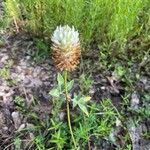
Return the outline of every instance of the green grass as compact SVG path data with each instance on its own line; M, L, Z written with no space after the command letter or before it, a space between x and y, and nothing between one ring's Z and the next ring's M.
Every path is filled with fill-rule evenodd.
M141 9L144 5L144 1L140 0L132 1L128 0L122 1L124 0L118 0L118 4L117 2L116 7L114 10L114 14L112 16L111 21L110 25L111 24L109 29L110 37L115 39L118 40L126 40L127 36L129 36L129 34L131 38L132 35L130 35L132 33L134 36L133 32L138 32L138 31L140 27L138 27L138 23L137 23L139 18L138 17L139 12L143 9Z
M0 77L6 79L8 79L10 76L10 69L6 67L5 67L1 69L0 70Z
M90 46L97 45L103 42L113 41L117 41L121 44L125 42L129 38L138 33L143 25L138 23L140 19L139 16L144 7L149 3L147 0L142 1L142 0L133 1L127 0L126 1L122 0L91 0L93 1L87 0L88 1L82 0L67 0L63 1L59 0L50 0L52 1L47 0L41 1L43 0L13 0L15 1L6 0L5 5L6 3L6 11L8 15L12 18L17 20L19 19L25 22L25 25L28 31L40 36L45 37L51 38L51 35L54 29L59 25L63 25L67 24L71 26L75 26L79 30L80 36L82 43L83 48L87 50ZM148 6L146 10L145 8L145 12L148 16L149 8Z

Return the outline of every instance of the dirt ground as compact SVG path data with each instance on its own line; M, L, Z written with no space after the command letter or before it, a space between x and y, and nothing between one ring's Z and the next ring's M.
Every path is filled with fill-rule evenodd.
M36 52L36 49L31 38L28 36L23 34L13 35L2 33L1 35L3 42L0 46L0 69L3 70L4 74L1 74L0 81L0 144L1 150L9 143L9 138L11 138L15 132L17 130L21 128L25 125L30 125L26 117L22 116L16 109L15 102L16 97L19 96L23 97L26 104L29 107L32 101L35 97L40 101L40 106L35 108L35 112L40 112L40 117L43 118L50 113L51 109L49 92L51 88L55 85L56 81L56 76L57 72L50 57L43 62L38 64L34 61L33 57ZM118 110L120 109L121 95L124 91L124 87L122 81L117 79L109 72L105 72L101 73L97 66L95 59L89 57L85 55L83 57L85 61L89 60L89 66L94 63L93 67L96 69L91 70L92 78L95 81L89 92L93 99L97 101L97 102L104 98L110 98ZM133 150L150 150L150 140L142 138L142 132L150 132L150 118L147 118L145 121L136 127L129 127L130 135L132 140ZM140 92L146 91L150 91L150 76L149 72L145 72L137 84L137 91L133 92L131 99L131 104L133 108L138 109L140 102L136 102L140 100ZM82 73L82 72L89 68L87 64L84 70L81 63L79 68L76 72L72 73L72 77L78 78ZM77 84L73 90L73 92L77 92L79 89ZM126 114L129 118L132 114Z

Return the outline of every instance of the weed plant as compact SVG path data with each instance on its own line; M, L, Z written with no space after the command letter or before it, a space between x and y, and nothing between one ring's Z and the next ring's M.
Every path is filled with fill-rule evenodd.
M88 102L88 117L80 108L76 107L73 109L71 109L72 122L72 126L74 134L75 139L78 147L78 149L87 149L92 144L100 144L102 141L107 139L108 142L111 143L111 141L109 138L110 134L115 126L116 122L116 118L119 118L119 116L111 102L111 100L108 99L104 100L99 104L97 104L92 102ZM60 93L61 95L54 96L54 92L53 91L49 94L53 93L53 110L48 120L44 122L40 119L38 119L38 114L34 113L31 108L23 111L28 119L30 118L32 121L32 128L30 127L24 129L19 131L15 136L15 139L20 139L20 143L23 143L23 137L21 136L25 133L32 133L35 137L28 143L27 147L28 147L40 150L51 149L59 149L57 150L66 149L72 149L73 147L73 142L71 139L69 129L65 120L60 117L60 113L64 111L63 105L65 101L62 101L62 96L60 96L64 93ZM16 144L17 140L13 143ZM26 109L25 107L21 109Z
M15 99L16 106L16 110L20 112L28 121L26 127L18 129L12 137L12 143L17 150L24 148L28 149L47 150L47 149L51 150L58 149L56 150L69 149L74 149L73 142L71 139L69 128L67 124L66 118L67 118L64 107L65 100L64 91L64 86L62 82L62 77L59 73L57 79L58 86L54 87L49 93L52 97L52 113L46 113L45 119L39 118L40 112L35 112L34 109L36 106L37 108L41 105L38 100L34 99L32 105L24 107L23 98L18 96ZM112 103L110 99L104 99L98 104L88 99L82 95L82 97L76 97L72 98L70 102L71 108L70 106L71 116L71 122L74 135L77 145L78 149L89 149L93 144L98 145L102 144L103 140L107 140L110 145L113 144L110 138L112 131L116 126L116 121L122 119L121 115L120 115L115 107ZM69 88L69 92L73 86L73 81L68 82ZM63 113L65 117L61 117L61 113ZM78 107L75 106L77 103Z

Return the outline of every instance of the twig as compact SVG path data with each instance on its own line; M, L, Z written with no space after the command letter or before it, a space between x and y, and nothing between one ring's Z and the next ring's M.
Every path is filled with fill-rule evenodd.
M14 23L16 28L17 34L19 32L19 28L15 17L13 17Z

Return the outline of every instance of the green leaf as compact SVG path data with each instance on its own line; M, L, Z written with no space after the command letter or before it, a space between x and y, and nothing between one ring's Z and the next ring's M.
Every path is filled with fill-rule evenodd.
M18 150L21 148L21 139L20 138L16 138L14 141L15 149Z
M89 116L88 110L87 109L85 105L79 104L78 104L81 110L88 116Z
M125 75L126 71L125 68L121 67L123 66L118 66L115 70L115 74L119 76L119 77L123 77L121 76Z
M49 93L51 96L59 98L60 94L58 89L52 89Z
M59 123L53 121L55 120L51 119L52 127L47 130L54 130L55 128L55 130L59 129L62 124L61 122Z
M58 72L57 78L58 86L60 87L64 84L64 80L62 75L59 73Z
M75 96L72 100L73 104L73 108L77 106L78 104L77 98L79 97Z
M71 90L72 86L73 88L74 80L71 80L67 85L68 90Z
M86 103L89 99L89 97L83 97L79 98L79 95L75 95L73 99L72 100L73 104L73 108L77 106L78 105L81 110L88 116L89 116L88 109L87 111Z
M91 97L89 96L84 96L79 99L79 103L84 104L86 104L86 102L90 101Z

